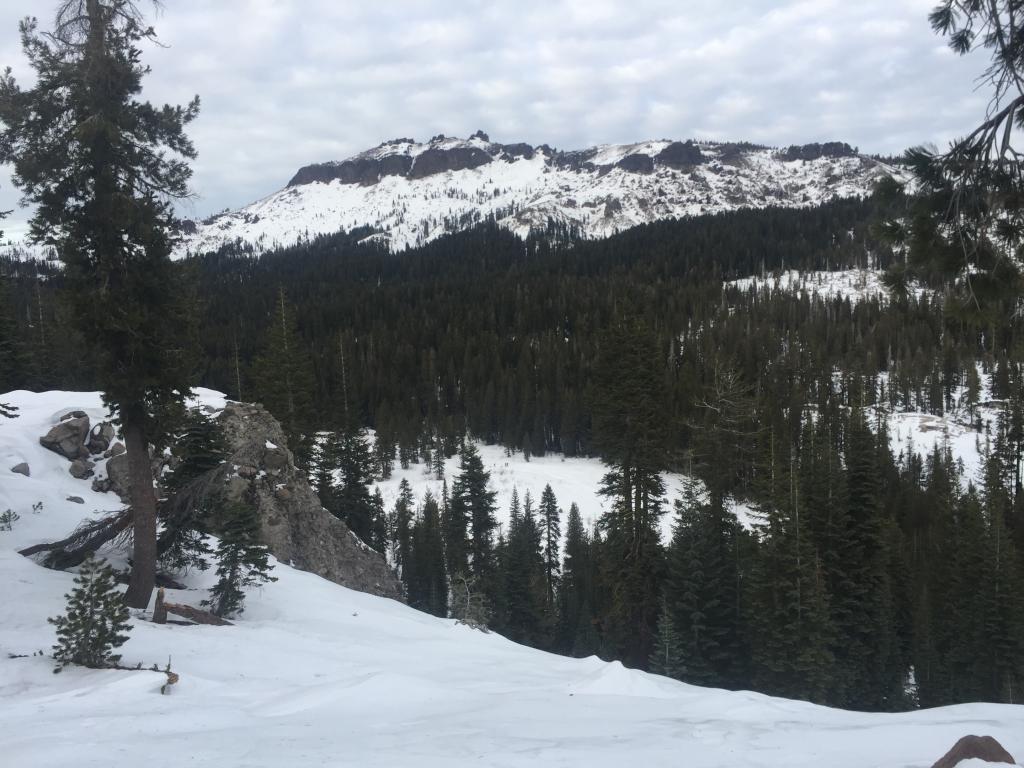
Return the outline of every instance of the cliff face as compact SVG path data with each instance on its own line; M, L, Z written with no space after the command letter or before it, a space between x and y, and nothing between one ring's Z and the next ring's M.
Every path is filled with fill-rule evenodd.
M306 477L295 465L280 425L261 405L229 403L219 417L230 452L227 491L229 497L237 499L243 497L257 505L262 523L261 540L278 560L355 590L404 601L401 583L382 555L359 540L344 523L325 511Z

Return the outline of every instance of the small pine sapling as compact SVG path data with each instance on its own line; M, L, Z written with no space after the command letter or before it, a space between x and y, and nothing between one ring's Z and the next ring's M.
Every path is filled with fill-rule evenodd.
M13 524L21 518L17 513L10 509L8 509L0 514L0 531L13 531Z
M216 552L218 581L211 590L209 599L202 602L217 616L226 618L239 614L244 610L245 588L278 580L270 574L269 554L267 548L258 543L259 521L256 507L240 502L226 504L224 512L225 520Z
M58 641L54 648L54 658L58 664L55 673L71 663L91 668L104 668L116 665L121 657L112 652L126 642L130 628L128 621L129 613L117 588L113 568L90 555L83 563L75 580L76 587L67 596L67 610L63 616L48 619L56 628Z

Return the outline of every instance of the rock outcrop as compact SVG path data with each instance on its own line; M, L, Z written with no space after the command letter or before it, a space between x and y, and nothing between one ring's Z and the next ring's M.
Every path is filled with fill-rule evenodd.
M219 417L230 453L227 493L230 498L246 500L256 505L260 515L262 541L279 560L352 589L399 600L403 599L401 583L382 555L369 547L356 537L345 524L324 510L306 477L296 466L280 425L262 406L230 402Z
M1014 758L1007 752L997 740L990 736L981 736L969 735L960 739L949 752L934 764L932 768L954 768L964 760L975 759L991 763L1016 765Z
M112 455L104 466L104 474L93 480L92 490L103 493L112 491L118 495L124 503L129 503L129 470L127 457L122 444L116 444L122 447L120 451Z
M86 414L78 411L66 416L44 436L40 438L40 444L44 447L59 454L72 461L90 456L86 445L86 441L90 433L90 421Z

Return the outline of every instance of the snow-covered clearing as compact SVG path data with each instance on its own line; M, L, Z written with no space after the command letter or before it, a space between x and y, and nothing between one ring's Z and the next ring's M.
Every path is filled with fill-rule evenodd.
M609 469L597 458L574 458L552 453L526 460L522 453L510 453L502 446L478 444L478 449L486 471L490 473L490 489L496 492L497 516L500 525L507 529L513 490L517 490L521 504L525 501L526 491L530 492L536 508L545 485L550 484L562 511L561 523L563 536L567 527L568 512L572 503L577 503L585 526L589 529L610 506L610 501L598 494L602 479ZM444 481L439 481L425 464L412 464L405 470L396 463L392 478L375 484L381 491L387 509L392 509L398 497L401 480L409 481L418 505L428 490L440 500ZM682 498L688 482L696 482L681 474L665 472L662 476L666 486L665 513L661 519L662 542L667 544L670 539L675 518L674 502ZM751 510L741 502L732 501L731 505L741 524L749 528L753 522ZM445 478L449 486L459 473L459 457L455 456L445 461Z
M717 766L848 768L927 768L966 733L991 734L1018 758L1024 751L1024 707L975 704L897 715L852 713L748 693L702 689L597 660L561 658L417 612L395 602L358 593L277 563L277 581L249 595L244 617L231 627L154 625L136 614L131 638L122 650L125 665L171 664L182 677L169 696L158 693L165 679L160 673L68 669L54 676L50 659L30 655L53 644L53 633L45 618L60 613L73 575L47 570L16 554L18 548L62 535L95 511L117 507L115 497L91 493L88 482L71 478L65 460L39 446L38 438L62 413L80 408L97 418L104 414L95 394L17 392L0 398L21 408L19 420L0 422L0 511L9 507L21 514L12 531L0 534L0 742L5 766L104 768L144 764L149 768L179 768L186 765L253 768L321 766L506 766ZM188 576L188 590L169 594L174 601L198 604L213 579L209 573ZM559 500L566 504L589 477L581 471L567 480ZM534 459L527 466L553 474L560 460ZM32 477L11 474L10 466L27 460ZM549 475L516 474L524 488ZM201 399L216 408L218 397L204 392ZM83 497L84 506L64 501L71 495Z

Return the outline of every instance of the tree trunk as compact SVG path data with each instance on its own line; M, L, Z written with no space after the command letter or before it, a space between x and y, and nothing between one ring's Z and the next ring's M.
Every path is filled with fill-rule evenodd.
M147 441L141 419L126 417L122 407L122 431L125 442L129 476L129 491L132 510L133 532L133 559L128 591L125 595L125 603L132 608L147 608L155 585L157 551L156 530L156 512L157 500L153 485L153 476Z
M166 624L168 611L165 602L165 590L162 588L158 590L152 618L153 622L157 624Z

